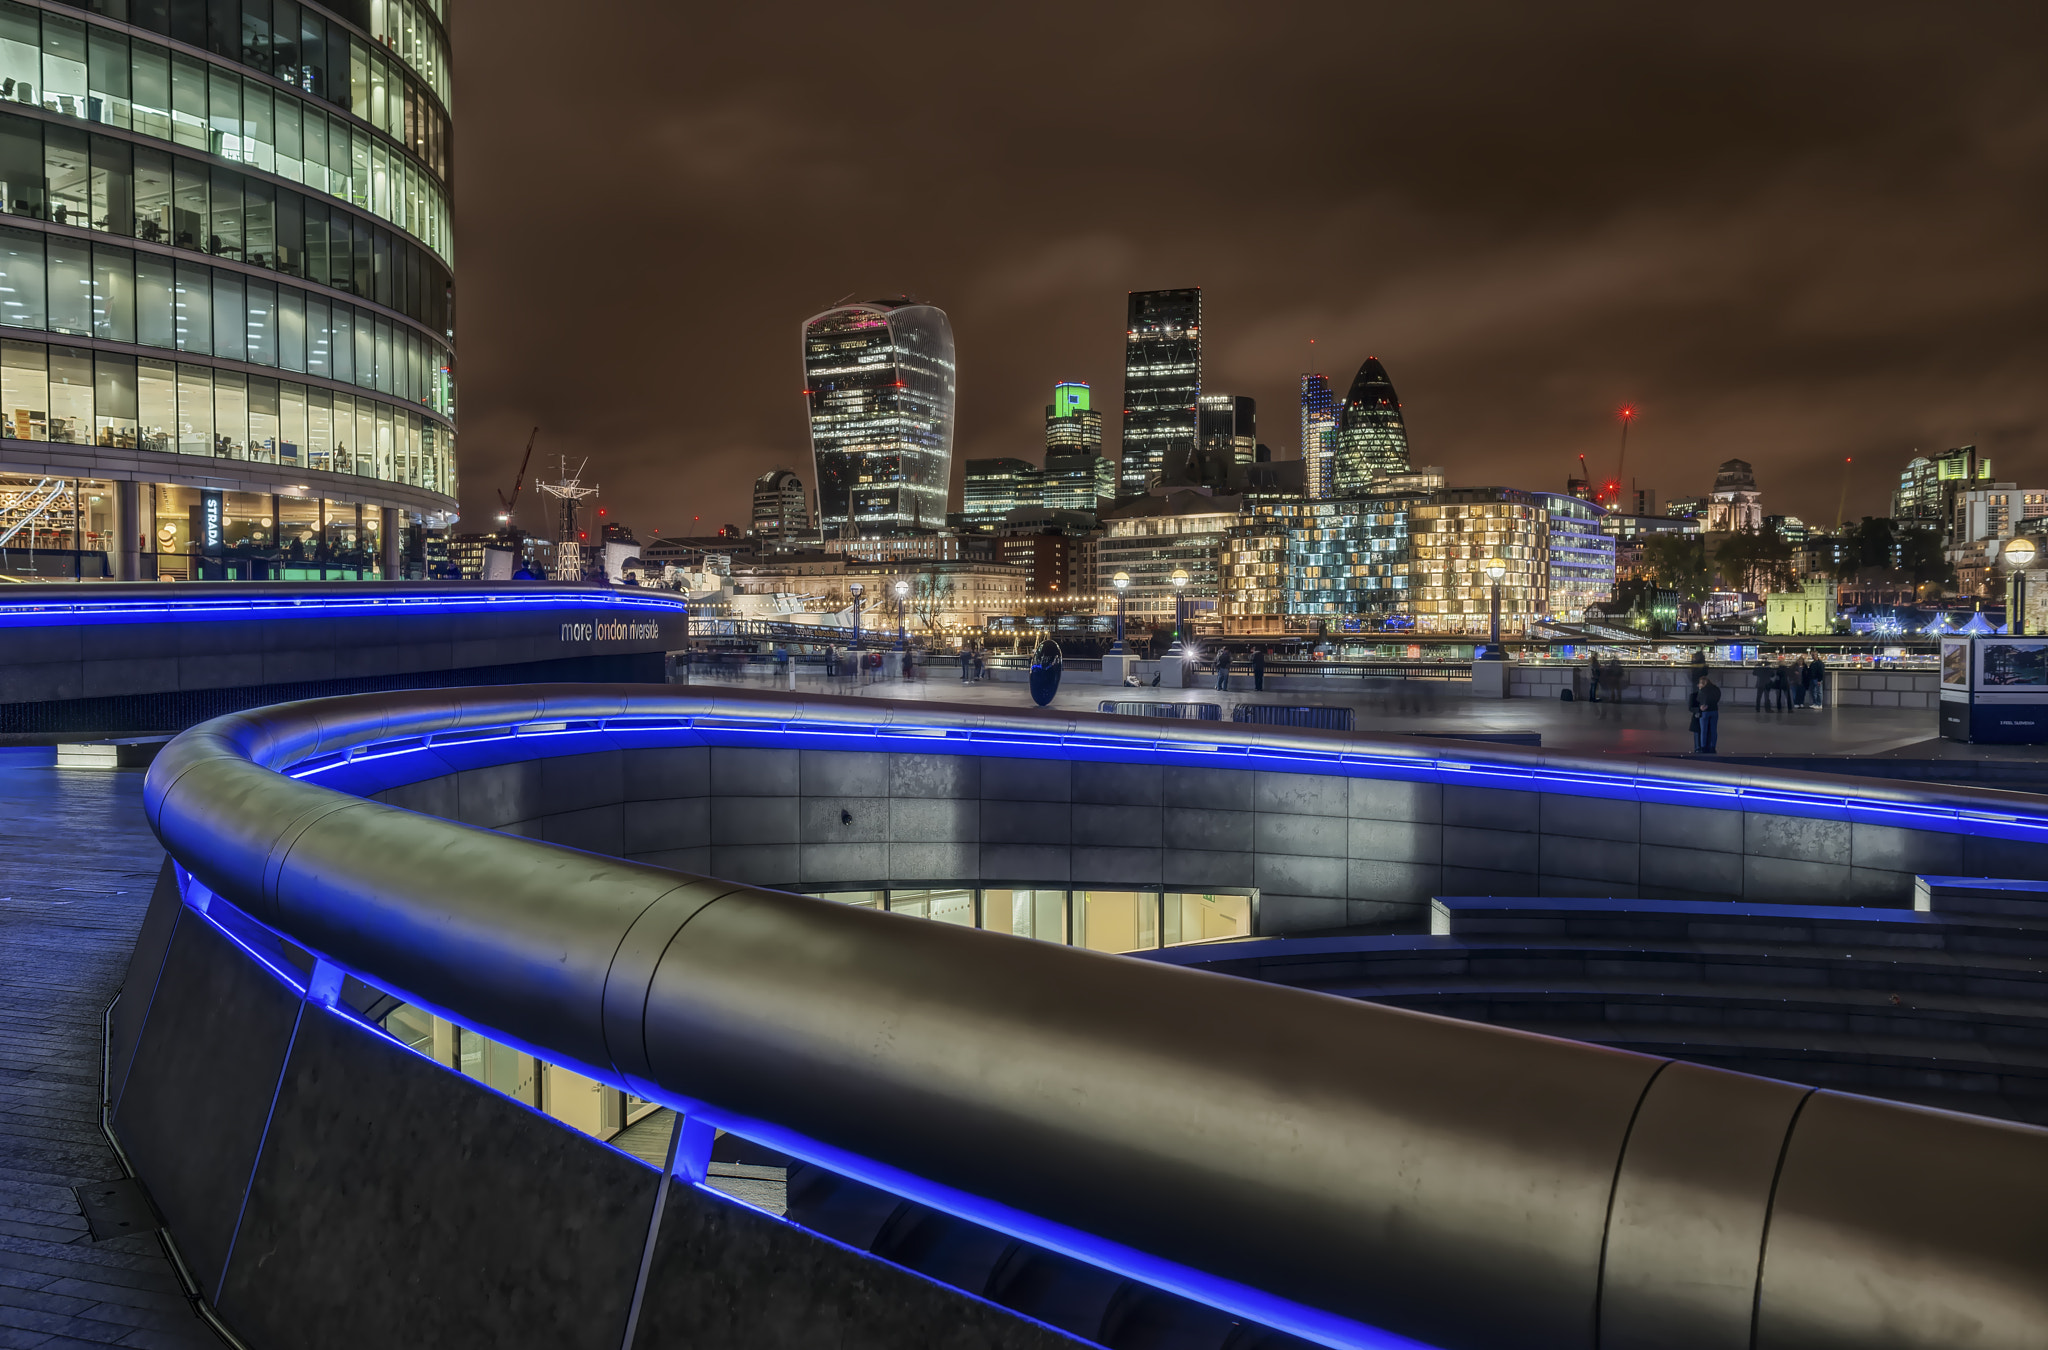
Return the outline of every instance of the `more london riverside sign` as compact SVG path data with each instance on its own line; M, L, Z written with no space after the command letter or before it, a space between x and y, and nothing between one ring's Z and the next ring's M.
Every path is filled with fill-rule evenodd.
M596 621L560 623L560 641L567 643L591 643L621 641L659 641L663 636L660 621L652 619L609 619Z

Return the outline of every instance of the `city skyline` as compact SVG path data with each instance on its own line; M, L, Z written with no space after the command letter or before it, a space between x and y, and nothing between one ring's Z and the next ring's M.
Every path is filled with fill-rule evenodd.
M905 194L833 119L827 72L879 49L883 36L808 9L777 44L777 63L715 61L684 91L655 77L665 52L759 49L761 21L727 14L686 33L679 17L624 3L610 13L646 41L547 48L510 0L501 22L471 26L458 208L465 215L464 528L479 527L535 422L546 446L592 456L614 501L644 530L744 522L748 484L763 471L805 463L802 406L788 372L788 328L842 296L914 291L949 311L959 343L958 459L1037 454L1046 387L1065 378L1094 384L1114 455L1125 299L1130 290L1199 284L1206 296L1203 384L1289 408L1304 370L1345 378L1372 353L1396 374L1417 463L1442 464L1454 479L1560 490L1582 452L1601 479L1614 472L1618 405L1639 405L1626 476L1668 498L1705 492L1720 461L1742 456L1769 476L1773 509L1831 522L1849 455L1848 516L1883 514L1903 462L1965 443L1982 446L2006 478L2040 478L2048 396L2032 373L2048 355L2048 271L2030 255L2048 206L2024 176L2045 100L2024 73L2045 44L2038 16L2007 10L1963 31L1896 6L1867 10L1852 41L1820 16L1773 15L1770 44L1736 43L1722 20L1660 13L1618 27L1587 11L1538 19L1507 6L1377 20L1409 56L1369 91L1327 77L1359 17L1333 6L1285 23L1195 6L1165 30L1194 97L1176 118L1133 127L1115 108L1162 85L1113 59L1139 41L1137 16L1107 15L1050 82L1038 62L997 50L968 75L945 52L990 49L994 20L956 14L887 39L928 71L916 96L883 90L871 110L881 144L931 136L931 182ZM641 186L634 215L662 222L643 286L574 288L564 327L625 338L557 352L525 340L518 278L551 241L589 234L576 194L531 194L530 163L570 159ZM522 69L664 93L603 137L485 72ZM1243 163L1254 210L1157 212L1196 154ZM636 391L669 387L680 368L720 393L683 433ZM1202 71L1287 69L1299 76L1252 115ZM1089 167L1091 212L1045 187ZM646 321L684 306L718 311L716 328ZM1331 176L1330 158L1369 151L1373 174ZM1111 125L1135 143L1111 156L1099 133ZM1278 429L1266 440L1292 458L1294 435ZM639 238L622 218L598 233Z

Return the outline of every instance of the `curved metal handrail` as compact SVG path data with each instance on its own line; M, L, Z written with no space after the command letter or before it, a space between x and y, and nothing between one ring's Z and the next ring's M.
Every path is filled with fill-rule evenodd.
M1618 1051L869 911L563 849L340 794L288 774L336 755L432 751L434 737L497 727L771 726L861 734L905 750L1048 755L1150 746L1247 768L1483 775L1489 785L1656 794L1689 787L1815 812L1924 811L1962 827L2041 837L2048 813L2013 794L1495 749L1469 756L1327 733L629 687L570 686L432 691L311 701L218 719L178 737L150 770L145 797L152 827L196 881L350 974L553 1060L903 1194L1283 1329L1334 1345L1627 1345L1661 1331L1698 1345L2037 1346L2048 1317L2048 1132L1779 1084Z

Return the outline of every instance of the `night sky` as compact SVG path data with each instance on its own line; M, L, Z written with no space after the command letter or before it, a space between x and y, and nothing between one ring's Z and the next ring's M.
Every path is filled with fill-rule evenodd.
M1667 498L1704 492L1722 459L1753 461L1766 508L1832 526L1849 456L1847 515L1881 514L1910 454L1976 442L2004 480L2048 487L2048 5L1778 3L1753 7L1559 4L679 5L669 0L455 0L460 437L465 529L488 529L532 424L542 452L588 458L608 509L646 538L746 523L753 476L786 465L811 482L797 341L802 319L843 299L910 293L949 312L959 351L957 467L965 457L1040 456L1043 406L1058 379L1089 381L1114 443L1128 290L1203 286L1206 390L1256 396L1262 438L1280 459L1298 455L1297 376L1324 370L1341 391L1366 355L1382 358L1404 402L1414 463L1444 466L1454 484L1561 489L1583 452L1600 478L1615 472L1619 405L1638 406L1626 475Z

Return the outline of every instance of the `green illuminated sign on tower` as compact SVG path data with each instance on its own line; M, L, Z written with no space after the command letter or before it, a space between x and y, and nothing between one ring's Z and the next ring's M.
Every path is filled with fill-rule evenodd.
M1078 412L1090 411L1090 386L1084 383L1064 382L1055 386L1052 416L1056 418L1071 416Z

